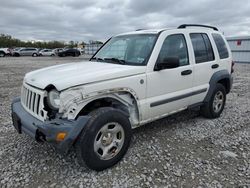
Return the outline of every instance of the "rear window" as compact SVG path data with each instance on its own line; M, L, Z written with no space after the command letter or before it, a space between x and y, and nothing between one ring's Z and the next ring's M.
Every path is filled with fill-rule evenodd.
M228 49L227 48L224 40L220 34L214 33L212 35L214 40L217 47L220 58L220 59L224 59L229 57Z
M214 60L214 55L212 47L209 39L207 35L208 34L202 33L191 33L190 36L192 43L194 51L195 57L195 59L196 63L200 63L212 61Z

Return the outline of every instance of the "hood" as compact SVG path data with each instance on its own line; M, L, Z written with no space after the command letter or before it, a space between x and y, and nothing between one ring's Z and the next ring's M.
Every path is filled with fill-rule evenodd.
M115 79L130 76L145 73L146 69L146 66L132 66L115 64L89 61L84 61L86 62L71 63L58 65L45 68L30 72L25 75L24 81L30 85L34 86L41 89L45 89L49 85L54 85L58 91L60 91L74 86L86 84L113 79Z

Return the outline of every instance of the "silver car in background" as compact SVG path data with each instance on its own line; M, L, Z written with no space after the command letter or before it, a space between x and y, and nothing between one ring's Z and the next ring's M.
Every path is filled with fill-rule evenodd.
M13 56L17 56L15 57L22 56L31 56L35 57L39 55L38 50L37 48L22 48L15 50L12 52Z
M50 49L44 49L39 51L39 56L55 56L56 54L54 50Z

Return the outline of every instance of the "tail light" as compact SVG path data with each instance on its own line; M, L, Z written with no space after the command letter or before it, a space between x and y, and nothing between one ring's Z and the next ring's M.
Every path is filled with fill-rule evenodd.
M234 71L234 67L235 63L236 62L232 61L231 68L231 73L235 72Z

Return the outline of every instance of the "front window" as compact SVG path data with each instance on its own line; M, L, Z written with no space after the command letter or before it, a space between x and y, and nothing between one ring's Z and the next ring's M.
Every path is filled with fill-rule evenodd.
M134 35L127 35L114 37L109 40L98 52L92 59L103 62L114 63L119 63L129 65L146 65L149 57L150 57L152 50L156 40L157 35L153 34L136 34Z

